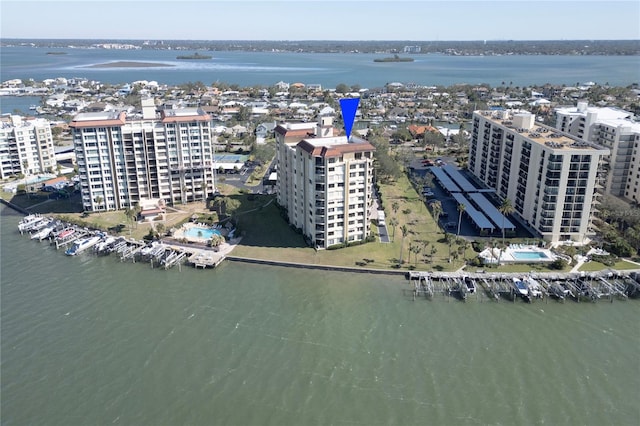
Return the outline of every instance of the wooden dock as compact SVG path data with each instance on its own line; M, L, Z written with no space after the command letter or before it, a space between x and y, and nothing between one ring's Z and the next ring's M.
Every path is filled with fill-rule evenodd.
M432 300L437 293L447 297L453 297L466 301L473 297L481 302L487 300L499 301L505 299L514 302L519 298L529 303L539 300L548 302L551 298L561 302L571 299L577 302L585 301L596 302L600 300L614 301L640 297L640 273L624 274L618 271L603 271L586 274L582 273L555 274L547 273L519 273L505 274L425 272L411 271L408 275L410 286L408 290L414 300L420 297ZM521 292L514 284L514 278L519 278L527 284L528 292ZM484 292L478 290L483 288Z
M214 268L218 266L225 259L225 255L215 252L207 250L201 250L192 254L188 259L188 263L195 267L204 269L209 268Z

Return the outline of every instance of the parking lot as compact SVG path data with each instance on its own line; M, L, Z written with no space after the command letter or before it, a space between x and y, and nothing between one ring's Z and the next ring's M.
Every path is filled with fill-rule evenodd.
M442 213L439 220L439 224L442 229L450 233L456 234L458 231L458 224L459 214L457 201L441 186L432 174L433 182L423 193L425 195L427 205L437 200L440 201L442 208ZM479 230L464 212L460 224L460 236L469 239L488 237L488 235L481 235ZM435 160L432 165L425 164L422 160L417 160L412 164L413 173L419 176L424 176L429 173L432 167L437 167ZM516 237L530 238L535 237L516 221L511 214L510 218L516 225ZM477 184L465 171L462 171L463 175L476 186ZM497 229L491 236L497 238L502 236L501 231ZM442 164L447 163L447 159L442 157ZM453 164L452 159L449 164ZM493 201L494 206L497 203ZM492 199L489 195L487 198Z

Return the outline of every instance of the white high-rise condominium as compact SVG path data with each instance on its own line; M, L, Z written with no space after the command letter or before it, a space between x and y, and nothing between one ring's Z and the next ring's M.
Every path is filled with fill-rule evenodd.
M3 179L20 174L29 175L56 171L56 165L53 140L50 124L47 120L40 118L25 118L15 115L3 115L0 121L0 178Z
M585 141L558 131L553 128L535 123L535 116L527 112L495 111L478 111L473 114L473 124L469 160L469 170L481 181L495 190L500 199L509 199L516 212L526 224L533 228L546 240L552 242L571 240L581 242L592 233L591 221L597 202L597 191L602 157L609 155L609 149Z
M192 108L157 111L152 99L142 100L142 116L128 117L125 112L80 113L71 122L81 185L82 199L85 210L115 210L136 206L142 200L160 199L170 204L206 199L215 189L210 117L200 109Z
M278 202L286 210L289 223L301 231L314 247L322 249L339 244L365 240L369 234L370 226L370 211L373 201L373 155L375 148L368 142L352 136L350 141L344 136L334 137L331 117L320 117L319 123L282 124L275 128L277 147L276 165L278 173L277 190Z
M634 120L633 113L616 108L606 107L589 107L586 102L578 102L577 107L561 107L556 109L556 128L602 146L609 148L611 154L605 157L606 167L605 166L606 178L604 185L604 192L620 198L626 201L640 203L640 123Z

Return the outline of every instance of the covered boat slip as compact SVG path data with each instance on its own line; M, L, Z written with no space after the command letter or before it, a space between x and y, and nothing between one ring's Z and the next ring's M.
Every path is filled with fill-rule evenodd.
M471 193L467 195L476 203L476 204L482 211L496 226L500 230L504 229L510 231L515 231L515 225L498 210L483 194L479 193Z
M485 231L491 233L494 231L495 227L487 217L481 212L476 209L472 204L463 194L459 193L452 193L453 198L455 199L457 203L463 205L465 208L465 213L469 216L476 226L480 231Z

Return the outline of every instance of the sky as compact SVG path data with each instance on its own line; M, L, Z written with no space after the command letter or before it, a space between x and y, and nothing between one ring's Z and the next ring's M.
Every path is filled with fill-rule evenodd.
M172 0L114 0L108 1L94 0L68 1L0 0L0 37L5 38L77 38L156 40L413 40L417 41L480 40L601 40L640 39L640 0L613 1L577 0L440 1L420 0L407 1L365 0L322 1L318 0L277 1L265 0Z

